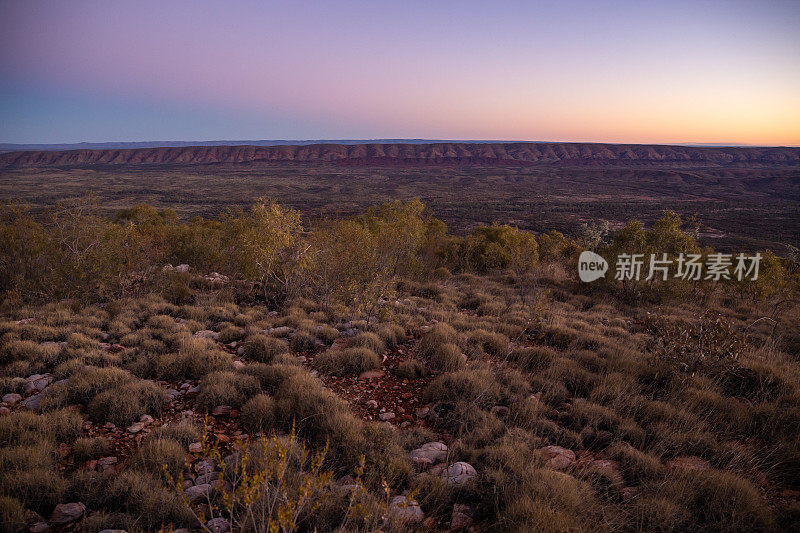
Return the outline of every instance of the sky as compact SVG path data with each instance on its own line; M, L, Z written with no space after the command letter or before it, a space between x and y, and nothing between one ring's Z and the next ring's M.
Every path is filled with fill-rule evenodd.
M285 1L70 1L0 0L0 142L23 143L183 140L423 138L645 143L720 143L766 145L800 145L800 0L717 1L687 0L590 1L586 0L528 1Z

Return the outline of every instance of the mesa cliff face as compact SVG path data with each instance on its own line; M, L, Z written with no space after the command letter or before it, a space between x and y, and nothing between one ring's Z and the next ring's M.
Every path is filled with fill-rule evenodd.
M576 143L493 143L377 144L354 145L324 144L297 146L212 146L60 151L20 151L0 154L0 168L39 167L69 167L99 165L157 165L268 162L331 162L347 164L499 164L510 165L563 164L615 165L688 164L726 165L737 164L800 165L800 148L774 147L692 147L684 146Z

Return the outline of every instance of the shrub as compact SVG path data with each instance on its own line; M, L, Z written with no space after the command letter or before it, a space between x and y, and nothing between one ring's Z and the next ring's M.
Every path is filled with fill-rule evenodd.
M74 404L82 404L87 405L98 395L108 390L113 389L123 384L130 383L136 379L132 374L118 367L86 367L82 372L73 374L65 383L51 385L43 394L41 406L47 410Z
M314 368L327 374L343 376L350 375L356 375L367 370L378 369L381 365L381 359L375 352L368 348L364 347L354 347L356 348L336 349L331 349L321 354L314 359Z
M62 501L62 496L68 484L55 469L33 468L29 470L14 472L6 472L2 477L3 492L13 492L13 496L23 503L28 508L45 516L49 516L55 506Z
M200 392L197 399L199 405L208 409L221 405L226 405L238 408L257 393L260 387L257 379L250 375L239 372L213 372L204 377L200 384Z
M347 345L349 347L362 347L367 348L378 354L386 350L385 345L383 340L377 335L371 332L362 332L353 337L348 340Z
M244 351L243 355L250 360L263 363L271 363L274 357L279 354L288 351L288 344L283 339L279 339L262 335L254 335L247 338L244 344Z
M647 485L644 490L648 493L652 492L678 505L684 515L688 517L687 529L700 530L733 531L740 529L744 523L754 530L768 530L774 526L774 515L757 490L749 481L728 472L709 470L707 471L687 471L672 473L662 481L655 481Z
M417 359L411 358L403 361L395 370L395 374L404 379L415 379L427 375L427 370L423 362Z
M188 419L184 419L177 423L168 424L154 428L148 436L148 439L170 439L178 442L185 447L192 443L200 441L200 433L195 424Z
M406 336L405 328L395 323L381 323L374 328L374 332L383 342L386 347L393 348L405 340Z
M4 530L12 532L17 531L26 531L25 510L21 503L15 498L7 496L0 496L0 522Z
M98 423L111 422L118 426L126 426L139 419L142 414L149 414L156 416L160 416L167 401L164 391L155 382L143 380L124 384L97 395L88 406L87 412L90 418Z
M544 370L557 358L557 353L549 347L527 347L517 348L512 351L510 356L510 360L517 364L522 369L529 372L539 372Z
M458 342L458 334L452 327L447 324L442 323L438 323L428 332L424 334L417 345L417 352L421 357L430 358L437 348L445 344Z
M312 334L307 331L302 330L298 330L292 336L290 340L290 347L296 352L312 352L316 350L317 346L316 344L317 338Z
M174 477L184 469L185 455L184 448L178 441L167 438L156 438L154 439L148 439L139 449L133 459L133 466L155 476L164 476L164 470Z
M460 348L455 343L446 343L437 346L429 355L429 361L432 368L439 371L451 372L463 369L466 365L467 360L466 356L462 353Z
M241 417L242 422L247 429L252 432L265 432L274 427L275 419L275 402L273 398L265 394L258 394L249 400L242 408Z
M484 353L491 356L500 357L507 355L509 340L506 336L498 333L491 333L482 329L478 329L467 334L464 343L467 354L472 357L481 357Z
M73 455L76 462L83 462L91 459L95 459L107 455L110 449L110 442L105 437L99 437L95 438L78 438L73 444Z
M187 527L195 524L195 520L191 513L175 490L170 490L164 487L158 479L144 472L129 470L116 477L109 487L106 500L109 506L130 514L139 518L138 527L152 531L157 530L167 525L171 525L175 528L183 526Z
M304 369L294 365L278 364L267 365L258 363L248 365L242 370L245 374L250 375L256 378L260 384L260 388L268 393L272 394L288 379L293 376L299 375L303 375L307 373Z

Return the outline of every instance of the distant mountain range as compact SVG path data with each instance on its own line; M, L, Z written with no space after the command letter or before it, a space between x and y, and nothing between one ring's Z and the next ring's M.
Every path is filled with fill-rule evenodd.
M331 163L357 165L371 164L396 166L420 164L458 164L523 165L549 164L572 165L613 165L618 166L674 164L731 165L800 165L800 148L784 147L712 147L660 145L582 143L528 143L419 141L415 142L372 142L356 141L321 143L306 143L298 140L299 144L247 145L194 145L190 146L88 149L16 151L0 154L0 168L33 167L81 167L97 165L181 165L227 163L288 162Z
M406 139L368 139L360 140L323 139L319 140L226 140L204 141L148 141L126 142L92 142L50 144L24 144L0 143L0 152L19 151L48 151L127 149L169 147L220 146L278 146L282 145L299 146L318 144L330 144L349 145L378 143L383 144L420 144L443 143L495 143L503 141L483 140L470 140L466 141L452 140Z

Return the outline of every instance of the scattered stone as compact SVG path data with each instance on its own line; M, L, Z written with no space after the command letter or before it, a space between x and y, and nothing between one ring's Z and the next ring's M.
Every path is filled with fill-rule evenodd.
M207 483L203 484L199 484L192 486L185 490L185 495L189 503L194 503L207 498L210 497L211 493L213 489L211 485Z
M49 524L45 522L38 522L30 526L29 531L31 533L46 533L52 530Z
M198 386L192 386L187 389L186 392L188 394L198 393L200 391L200 387Z
M112 430L116 429L116 425L111 422L107 422L103 424L103 428L104 428L108 430Z
M419 505L416 501L407 499L407 496L396 496L391 501L389 505L388 514L397 520L412 524L420 523L425 517L424 513Z
M294 330L288 326L279 326L281 327L271 328L269 331L270 334L280 337L288 336L293 333Z
M382 370L376 369L374 370L368 370L363 372L359 374L358 379L361 380L370 380L377 379L383 377L386 373Z
M212 533L224 533L230 530L230 524L225 518L221 517L217 517L208 521L204 526Z
M566 468L573 463L576 459L575 453L572 451L559 446L547 446L541 449L546 461L546 466L558 470Z
M146 425L140 422L136 422L127 427L126 430L130 433L135 434L141 431L145 426Z
M219 405L213 408L212 415L215 416L226 416L230 414L233 409L231 406L223 405Z
M219 337L219 333L211 330L199 330L193 334L193 337L198 338L207 338L215 340Z
M425 470L431 466L446 460L448 455L448 447L444 444L440 442L428 442L421 447L410 451L410 458L412 462L420 471Z
M388 412L380 413L378 418L382 421L388 421L394 419L396 415L393 412L389 411Z
M190 268L188 264L180 264L173 268L176 272L183 273L188 272Z
M55 508L49 522L52 525L61 526L75 521L81 518L87 510L84 504L79 502L72 503L58 504Z
M139 422L145 425L149 425L149 424L153 423L154 419L151 415L145 414L144 414L140 416Z
M200 453L202 450L202 443L198 442L194 442L194 443L189 444L188 450L192 453Z
M106 530L102 530L98 533L128 533L124 530L118 529L104 529Z
M53 380L53 376L48 374L43 375L37 374L27 378L27 383L25 387L25 393L27 394L40 392L46 388Z
M241 369L245 367L246 366L244 362L239 360L234 360L233 363L234 368L237 369Z
M711 465L705 460L696 456L679 456L666 462L667 467L675 469L704 471L711 469Z
M443 475L449 484L460 485L466 483L475 477L477 473L473 466L465 462L456 462L451 465L444 471Z
M4 416L10 414L10 412L11 412L9 408L4 406L0 406L0 416Z
M213 471L198 476L195 481L197 485L207 484L211 484L219 479L221 473Z
M23 325L27 324L32 323L35 321L35 318L31 317L32 318L28 318L15 321L15 324L18 325Z
M12 393L7 393L2 398L2 402L10 406L14 405L22 399L22 397L20 394Z
M39 411L42 396L41 393L29 397L22 401L20 405L25 408L35 411Z
M430 408L426 406L423 406L425 407L420 408L415 411L415 415L419 418L426 418L430 410Z
M195 465L195 471L200 475L208 473L214 471L215 465L213 461L209 459L204 459L199 461Z
M120 344L111 344L107 350L109 353L117 353L125 351L125 347Z
M101 467L104 471L114 467L114 465L118 462L118 458L115 456L109 456L107 457L103 457L97 460L96 465Z
M469 528L473 523L473 519L474 511L470 506L461 504L455 504L452 511L450 525L450 530L457 530Z

